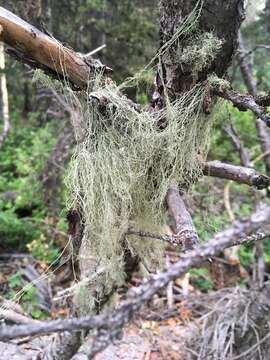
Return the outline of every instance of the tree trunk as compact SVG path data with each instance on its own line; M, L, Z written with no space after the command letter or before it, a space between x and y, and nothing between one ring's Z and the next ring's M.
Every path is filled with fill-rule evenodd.
M200 1L181 0L177 1L171 0L160 0L160 35L161 47L169 41L174 35L185 19L194 9L197 3L197 11L199 11L198 28L198 32L204 33L207 32L213 32L217 38L223 41L220 51L221 56L216 56L211 63L209 63L202 67L199 72L194 70L197 64L193 62L187 63L176 62L178 52L182 52L185 48L185 42L174 44L161 58L162 73L165 80L165 84L174 97L185 91L190 89L199 82L206 80L209 74L214 73L219 77L223 77L231 63L233 54L237 47L237 33L244 16L243 4L243 0L227 0L229 1L211 0L205 1L202 6ZM160 84L160 76L161 70L160 68L157 84Z

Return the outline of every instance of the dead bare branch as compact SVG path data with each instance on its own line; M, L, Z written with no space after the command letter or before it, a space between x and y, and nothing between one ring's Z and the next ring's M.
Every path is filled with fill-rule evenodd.
M183 248L183 251L190 250L195 246L199 244L198 237L196 230L191 217L188 211L176 185L172 185L168 191L166 198L168 210L174 221L174 238L177 239L178 244L181 244Z
M242 94L236 91L231 89L227 89L226 87L218 86L214 86L213 91L214 94L227 100L231 102L236 107L241 111L245 111L249 110L253 112L255 116L259 118L265 123L267 127L270 127L270 116L267 112L266 108L262 106L258 103L256 102L257 98L252 96L253 95L246 94Z
M238 150L242 166L249 167L251 166L250 155L248 149L244 147L244 146L239 135L236 130L233 126L232 124L229 125L224 127L224 129L228 135L229 135L232 140L233 144L234 144L236 149Z
M256 213L251 218L241 222L236 222L233 227L221 233L217 234L214 238L204 245L196 247L195 249L182 255L179 261L171 266L168 270L155 275L140 286L131 288L128 293L127 298L117 309L97 316L80 318L62 319L42 322L39 324L12 326L4 326L0 327L0 340L8 340L26 336L33 336L53 332L74 331L95 329L104 334L123 327L143 306L155 294L187 271L192 267L198 265L210 257L222 252L225 248L254 241L260 241L270 235L270 229L266 229L258 232L250 236L244 237L245 231L256 229L269 221L270 215L270 206ZM114 336L105 336L106 342L102 343L96 352L102 350L107 344L113 340ZM113 333L119 335L119 331Z
M64 46L57 40L43 33L36 28L15 15L2 7L0 7L0 25L1 27L0 40L12 48L7 50L9 54L13 56L18 60L34 68L39 68L43 70L48 74L60 80L63 79L69 80L74 86L80 89L85 89L91 75L95 71L110 72L111 69L99 63L90 61L71 49Z
M135 235L139 237L141 237L155 239L171 243L173 245L179 245L179 240L177 236L175 235L167 235L169 234L162 235L158 234L154 234L150 232L139 230L129 229L127 233L126 232L127 237L129 235Z
M242 184L247 184L247 185L256 187L258 189L262 189L267 188L270 184L270 177L260 174L255 170L251 168L224 163L217 161L210 161L205 164L203 171L205 175L210 176L231 180L235 181Z

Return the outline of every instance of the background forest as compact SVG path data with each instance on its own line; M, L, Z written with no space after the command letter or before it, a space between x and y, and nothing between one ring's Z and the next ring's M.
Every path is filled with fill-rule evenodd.
M66 302L52 306L51 297L60 289L67 287L73 280L73 273L69 263L61 266L67 253L68 227L66 220L68 195L65 183L65 177L75 146L70 123L70 109L64 106L53 90L45 87L35 80L34 70L5 55L6 64L0 75L5 74L7 81L9 108L9 130L0 143L0 289L1 299L13 299L18 293L22 296L20 302L24 312L37 319L66 315L69 311ZM40 29L47 32L63 43L84 54L105 45L95 56L114 70L114 80L119 81L133 76L152 60L159 45L158 32L158 10L157 1L139 0L50 0L24 1L0 0L0 5L12 11ZM256 190L249 186L226 180L203 176L189 191L186 197L187 206L193 218L201 242L205 242L234 221L247 218L257 210L258 199L263 198L267 204L270 193L270 189ZM246 5L246 18L241 28L240 45L241 50L235 56L228 75L234 88L242 92L254 92L259 95L270 90L270 0L262 1L249 1ZM220 102L211 136L211 142L208 160L218 160L239 165L247 164L261 173L270 176L270 151L263 153L258 138L258 126L251 112L241 112L228 102ZM253 244L242 246L235 252L223 255L211 266L207 265L189 271L187 291L193 293L209 293L232 286L245 286L251 279L255 281L258 261L263 264L264 280L270 277L270 239L266 239L260 249ZM149 103L153 89L153 73L146 74L137 88L129 87L127 96L143 106ZM20 294L21 288L44 271L50 272L49 289L43 291L39 286L30 286ZM241 56L247 61L254 87L250 89L241 69ZM175 256L174 249L168 248L168 258ZM3 116L1 111L0 135L3 131ZM25 270L25 263L32 265Z

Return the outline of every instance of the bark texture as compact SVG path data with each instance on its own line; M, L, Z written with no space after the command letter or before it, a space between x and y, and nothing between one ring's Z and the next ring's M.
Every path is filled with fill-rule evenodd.
M174 232L174 238L178 240L177 242L181 244L183 251L189 250L199 243L197 233L191 217L185 206L184 202L178 190L177 186L171 186L167 194L167 201L168 209L170 214L174 220L174 224L173 228Z
M67 79L76 87L82 89L86 88L90 77L93 72L99 68L99 71L106 71L106 67L100 66L85 60L83 57L71 49L63 46L60 42L43 33L36 28L15 15L2 7L0 7L0 41L2 41L12 48L7 51L19 60L35 68L39 68L58 79Z
M219 40L224 40L220 52L223 56L218 56L198 74L194 74L192 65L182 64L174 60L177 58L177 52L183 50L183 44L174 44L161 58L161 64L159 72L156 79L156 91L154 101L154 105L159 105L163 103L162 97L164 84L171 93L174 96L192 88L198 82L204 81L210 73L215 73L218 77L223 77L231 63L233 54L237 47L237 34L244 15L243 0L230 0L226 1L214 0L208 0L203 3L193 0L160 0L160 10L161 14L160 21L160 36L161 46L167 43L173 36L186 17L193 11L196 5L199 12L200 10L198 29L202 32L213 32ZM161 72L163 79L161 81Z
M230 0L225 2L217 0L209 0L204 2L185 0L160 0L160 46L162 50L166 44L171 41L187 17L192 13L194 17L198 19L197 32L203 33L210 32L214 33L217 39L222 40L220 51L221 56L217 56L199 72L194 71L194 64L180 63L178 54L183 52L186 45L184 41L176 41L166 50L161 55L155 82L155 90L152 98L151 109L161 109L165 106L164 91L166 91L171 98L175 99L182 93L190 89L200 82L206 80L209 74L214 73L220 77L223 77L231 63L233 54L237 47L237 36L240 25L244 15L243 4L243 0ZM175 225L173 229L176 237L180 236L183 245L183 249L189 249L198 243L198 236L190 216L178 191L177 186L168 191L166 199L169 212L174 219Z
M270 178L264 175L259 174L254 169L246 167L240 166L236 166L231 164L223 163L219 161L211 161L206 163L203 171L205 175L236 181L236 182L249 185L249 186L253 186L259 189L267 188L270 184Z

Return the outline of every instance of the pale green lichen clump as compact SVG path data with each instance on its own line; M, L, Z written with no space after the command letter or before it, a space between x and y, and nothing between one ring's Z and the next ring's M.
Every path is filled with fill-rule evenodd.
M188 40L190 44L185 46L182 50L180 46L176 58L177 62L187 66L192 69L193 75L198 73L203 70L208 68L216 57L218 53L221 49L223 41L215 36L212 32L206 32L202 33L192 34Z
M133 236L124 236L131 225L138 229L157 231L162 227L166 214L165 197L171 182L176 179L181 185L193 182L201 175L201 162L207 152L209 131L211 126L211 120L202 114L202 105L204 90L202 86L198 86L183 95L173 103L168 102L165 110L155 113L136 110L114 84L98 87L98 95L109 100L107 107L101 109L89 95L89 100L82 108L84 131L84 139L78 144L72 160L67 181L73 200L73 205L81 207L84 218L84 233L80 255L84 276L90 276L98 265L105 268L102 278L103 286L101 292L109 293L114 285L122 285L125 277L124 262L125 248L146 263L159 264L163 256L163 245L156 240L144 239ZM160 120L166 118L167 126L162 131L159 127ZM98 260L93 262L93 258Z
M127 252L138 258L146 270L152 264L160 265L163 258L164 244L157 240L124 235L130 227L146 231L158 232L165 223L166 213L165 197L170 184L176 181L181 186L186 187L198 179L202 172L202 163L207 154L212 118L203 114L204 84L199 84L172 101L165 96L166 105L163 110L155 113L135 108L123 94L128 83L118 86L97 76L91 83L91 89L81 97L68 88L67 99L76 110L74 125L75 136L78 142L70 165L66 183L70 192L69 208L80 208L83 218L83 237L79 255L82 281L78 287L75 299L81 312L88 312L97 307L98 300L110 295L115 287L123 284L125 279L125 256ZM221 43L208 32L203 38L198 37L195 43L187 44L180 61L192 61L197 72L211 62ZM184 35L189 37L194 28L192 21L196 23L197 17L190 17L179 30L176 37L159 52L161 56ZM160 122L166 123L166 127L160 128ZM201 62L196 66L199 58ZM83 280L92 278L88 282Z

